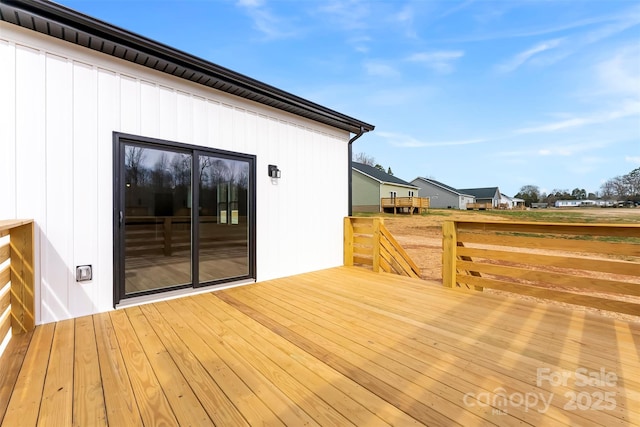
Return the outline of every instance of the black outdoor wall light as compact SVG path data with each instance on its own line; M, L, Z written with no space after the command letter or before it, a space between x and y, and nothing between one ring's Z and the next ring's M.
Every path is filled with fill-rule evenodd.
M271 178L281 178L281 172L276 165L268 165L268 173Z

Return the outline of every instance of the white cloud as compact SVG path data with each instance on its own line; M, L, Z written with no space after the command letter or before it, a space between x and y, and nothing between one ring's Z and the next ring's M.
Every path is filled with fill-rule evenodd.
M625 159L625 161L630 163L640 165L640 156L626 156Z
M457 51L444 51L422 52L413 54L406 59L407 61L420 63L437 72L444 74L452 72L454 68L452 63L456 60L464 56L464 52L456 50Z
M606 161L601 157L589 156L587 157L581 157L572 162L568 163L568 170L576 174L587 174L592 172L597 169L598 165L603 163Z
M413 22L414 14L413 10L409 5L405 5L399 12L394 15L394 20L400 23L406 24L410 24Z
M474 0L468 0L455 6L447 10L438 16L439 19L441 19L448 16L456 13L464 9L476 1Z
M505 151L496 153L497 157L510 158L529 159L536 156L549 157L549 156L556 157L560 156L563 157L575 156L584 153L595 151L606 147L614 143L614 140L608 140L588 141L575 139L569 142L565 141L555 141L539 148L534 148L512 151Z
M365 2L358 0L330 0L322 3L318 11L327 15L332 24L339 26L343 30L349 31L369 28L370 5Z
M596 70L599 80L599 86L601 90L609 94L618 94L635 98L640 100L640 45L634 43L633 45L625 46L614 52L612 56L607 59L602 61L596 66Z
M622 12L583 19L552 26L541 26L537 28L519 26L515 29L492 33L477 34L469 37L461 37L441 41L454 42L475 42L504 39L525 38L548 35L586 27L602 26L594 31L590 31L587 40L594 40L600 36L607 36L612 35L614 31L619 32L627 28L640 22L640 6L634 6Z
M532 127L521 128L514 131L517 134L546 133L566 130L572 128L577 128L589 125L604 123L619 119L636 115L640 115L640 101L629 100L625 102L621 102L621 108L617 110L600 112L591 115L580 117L576 117Z
M400 75L400 73L397 69L390 65L382 62L373 61L369 61L364 63L364 67L368 75L374 76L387 77L395 77Z
M498 71L505 73L512 72L521 66L531 58L538 54L558 47L562 41L562 39L553 39L538 44L514 56L509 60L504 63L497 66Z
M353 46L353 47L357 52L366 53L370 51L369 45L372 41L371 37L365 35L356 36L351 38L347 40L347 43Z
M428 147L447 146L454 146L475 144L484 142L488 140L482 138L463 140L443 141L429 142L420 140L413 137L414 136L399 133L385 132L377 132L377 135L385 139L390 144L397 147L410 148Z
M242 7L258 7L263 6L265 2L262 0L237 0L237 4Z
M561 38L544 41L519 53L496 67L498 71L507 73L515 70L526 63L530 63L540 66L548 66L558 62L588 46L600 41L611 37L640 24L640 8L636 7L630 9L624 14L581 21L561 27L550 29L537 33L540 34L557 32L567 29L585 26L589 28ZM516 37L523 36L528 34L520 34ZM534 32L527 35L535 35Z
M393 21L397 24L399 24L404 31L405 35L410 38L417 38L417 34L414 25L414 17L415 13L412 7L406 4L399 12L392 16Z
M252 20L255 28L269 39L279 39L292 37L298 35L298 29L280 17L268 10L264 1L260 0L240 0L235 4L244 9Z

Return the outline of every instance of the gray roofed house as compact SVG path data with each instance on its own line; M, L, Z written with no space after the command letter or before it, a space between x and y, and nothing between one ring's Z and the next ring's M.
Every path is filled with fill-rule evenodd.
M381 212L381 198L386 197L400 197L417 196L418 187L408 182L387 173L375 167L356 162L352 162L352 206L353 212Z
M463 193L473 195L476 199L475 203L490 203L493 208L496 208L500 206L501 193L498 187L486 187L482 188L476 188L460 189L459 191Z
M467 204L475 202L475 197L462 190L459 190L433 179L422 177L417 177L410 183L419 187L418 195L421 197L430 197L430 208L442 208L465 209Z

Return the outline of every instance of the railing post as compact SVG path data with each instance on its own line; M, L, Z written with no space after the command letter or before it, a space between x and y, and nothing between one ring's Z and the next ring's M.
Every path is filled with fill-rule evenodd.
M373 227L372 240L372 266L374 272L380 272L380 247L381 243L380 240L380 236L381 232L380 227L382 220L381 218L374 218L372 223Z
M172 252L172 217L164 217L164 249L163 251L165 256L171 256Z
M343 264L346 266L353 266L353 225L350 217L344 217L344 233L343 256Z
M442 226L443 234L443 249L442 270L443 286L452 288L455 287L456 281L457 240L457 224L453 221L445 221Z

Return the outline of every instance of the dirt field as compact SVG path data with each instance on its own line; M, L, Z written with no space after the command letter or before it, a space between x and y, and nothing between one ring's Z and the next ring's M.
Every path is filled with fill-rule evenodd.
M385 225L405 249L421 269L422 277L427 280L434 282L442 283L441 269L442 263L442 223L447 220L470 220L511 221L591 223L640 223L640 209L604 209L600 208L588 209L555 209L520 211L476 211L442 210L433 209L427 214L413 216L404 214L393 215L383 214ZM621 315L612 315L615 317L629 320L640 321L637 317ZM532 299L522 296L521 298Z

